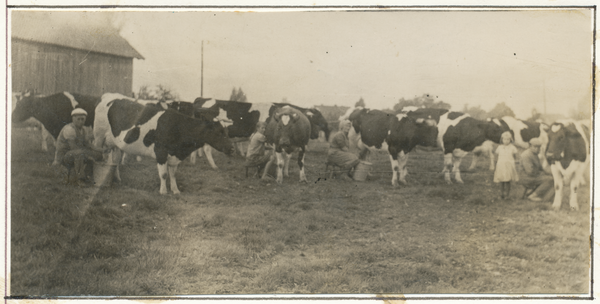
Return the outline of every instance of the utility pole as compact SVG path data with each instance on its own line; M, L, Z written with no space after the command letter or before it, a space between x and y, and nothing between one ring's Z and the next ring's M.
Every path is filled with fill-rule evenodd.
M543 82L543 95L544 111L544 115L546 118L547 114L546 97L546 90L545 79Z
M200 97L203 97L203 41L202 39L201 52L201 90Z

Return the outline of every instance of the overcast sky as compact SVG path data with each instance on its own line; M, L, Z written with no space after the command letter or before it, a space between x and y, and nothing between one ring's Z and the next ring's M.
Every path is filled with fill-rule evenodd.
M479 105L487 111L500 102L506 102L521 119L529 117L533 106L543 113L545 99L548 113L567 113L582 100L591 100L592 12L586 9L556 10L520 10L508 11L420 11L320 12L213 12L169 11L121 12L116 20L121 27L121 34L146 60L134 60L134 92L142 85L166 85L180 95L181 99L191 101L200 95L201 67L201 45L204 40L204 96L228 100L233 87L241 87L251 103L279 102L284 98L295 104L309 106L322 104L352 106L362 97L370 108L391 108L401 98L410 98L427 93L452 105L454 110L462 110L464 104Z

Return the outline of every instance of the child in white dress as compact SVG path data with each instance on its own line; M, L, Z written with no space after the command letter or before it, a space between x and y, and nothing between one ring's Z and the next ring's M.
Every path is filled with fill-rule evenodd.
M511 186L510 182L519 180L518 174L516 170L515 160L518 154L517 148L512 144L513 140L510 132L504 132L501 136L501 145L496 150L497 160L496 169L494 175L494 182L501 184L501 199L507 199L509 195Z

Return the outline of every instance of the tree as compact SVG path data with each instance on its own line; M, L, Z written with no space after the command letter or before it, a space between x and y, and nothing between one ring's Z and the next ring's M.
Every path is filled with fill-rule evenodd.
M531 117L525 120L532 122L536 122L541 119L542 119L542 113L538 112L539 111L535 108L532 108L531 115Z
M504 102L503 102L496 104L496 105L487 115L488 118L500 118L506 116L516 117L515 116L515 115L511 108L507 106Z
M586 98L585 98L581 100L580 100L575 109L571 109L569 115L570 113L569 117L575 120L591 119L591 105L590 101Z
M230 100L235 101L243 102L247 102L247 98L245 94L242 90L241 87L236 90L236 88L234 87L231 94L230 99Z
M361 96L359 100L359 101L355 103L355 107L361 107L365 108L366 107L364 99Z
M451 105L442 101L438 101L436 102L434 97L429 94L423 94L422 96L418 96L412 99L408 99L401 98L397 104L393 108L394 111L398 111L405 107L410 106L418 107L435 108L451 110Z
M166 86L160 84L154 87L146 85L141 85L139 91L136 98L143 100L159 100L163 101L170 100L175 100L179 99L179 94L178 94Z
M466 103L462 111L462 112L468 114L472 117L479 120L485 120L487 117L487 112L480 107L479 105L475 107L469 107Z

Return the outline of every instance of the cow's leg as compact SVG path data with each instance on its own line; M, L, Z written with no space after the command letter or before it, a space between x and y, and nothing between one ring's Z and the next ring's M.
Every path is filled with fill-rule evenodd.
M180 192L177 186L176 179L175 175L177 170L177 165L171 166L173 165L168 165L168 170L170 182L171 192L172 190L173 194L180 194Z
M580 181L576 179L578 178L571 178L570 185L570 189L571 191L569 204L570 202L570 208L573 210L579 210L578 201L577 191L579 186Z
M126 161L127 154L128 153L124 152L122 154L121 164L124 165L125 165Z
M167 194L166 177L167 179L168 170L167 166L168 167L167 163L163 164L161 164L157 163L157 165L160 181L160 188L159 193L162 195Z
M192 152L192 154L190 156L190 161L192 164L196 164L197 155L199 152L197 151L201 150L201 148L196 151Z
M120 172L119 167L121 167L117 164L115 167L114 176L114 181L118 182L119 184L121 181Z
M473 151L473 156L471 164L469 168L468 167L468 171L474 171L478 162L478 160L480 156L479 152L477 152Z
M53 140L53 137L49 135L51 134L49 132L42 124L41 127L42 145L42 150L43 152L47 152L48 151L48 147L47 140L49 137Z
M359 159L365 161L367 161L367 159L370 153L370 150L368 146L362 142L361 138L359 138L357 143L357 147L359 152Z
M408 173L407 170L406 166L408 158L408 154L407 153L406 155L404 151L401 151L398 157L398 164L400 169L400 173L399 180L402 184L406 185L407 184L406 179L405 179Z
M462 161L462 160L468 152L466 152L460 149L455 149L452 154L453 166L452 172L453 172L455 176L455 180L459 183L464 183L461 177L460 170L460 165Z
M570 191L571 189L570 198L570 206L572 210L579 210L578 201L578 197L577 192L579 187L584 185L585 183L583 176L585 169L585 165L588 163L584 163L577 161L572 161L568 169L573 169L571 170L567 170L568 172L572 172L570 183Z
M491 149L487 151L490 162L489 170L492 171L496 170L495 169L495 157L492 149Z
M392 182L392 186L396 187L398 186L399 170L399 166L397 158L397 154L395 160L393 154L390 154L389 156L393 174L391 182Z
M554 201L551 207L555 210L559 210L561 206L563 193L563 188L564 184L563 180L563 176L559 166L561 165L559 164L553 164L552 166L551 164L551 169L554 181L555 193Z
M304 149L300 149L298 159L298 163L300 170L299 181L308 183L305 173L304 167L305 153Z
M204 154L205 154L210 165L213 169L217 170L219 169L215 163L213 158L212 155L212 148L210 145L206 144L203 146Z
M283 172L285 177L289 177L289 164L291 159L292 153L287 153L287 151L284 155L284 172Z
M443 173L444 173L445 180L448 184L452 184L450 173L452 167L453 161L453 157L452 153L446 153L444 156L444 168L442 172Z
M282 152L276 152L277 166L277 180L276 178L277 183L282 184L283 180L283 173L284 161Z
M108 154L109 159L107 159L107 163L112 164L110 165L115 165L114 180L120 183L121 181L119 166L119 164L125 156L125 152L115 147L111 149L113 150Z

